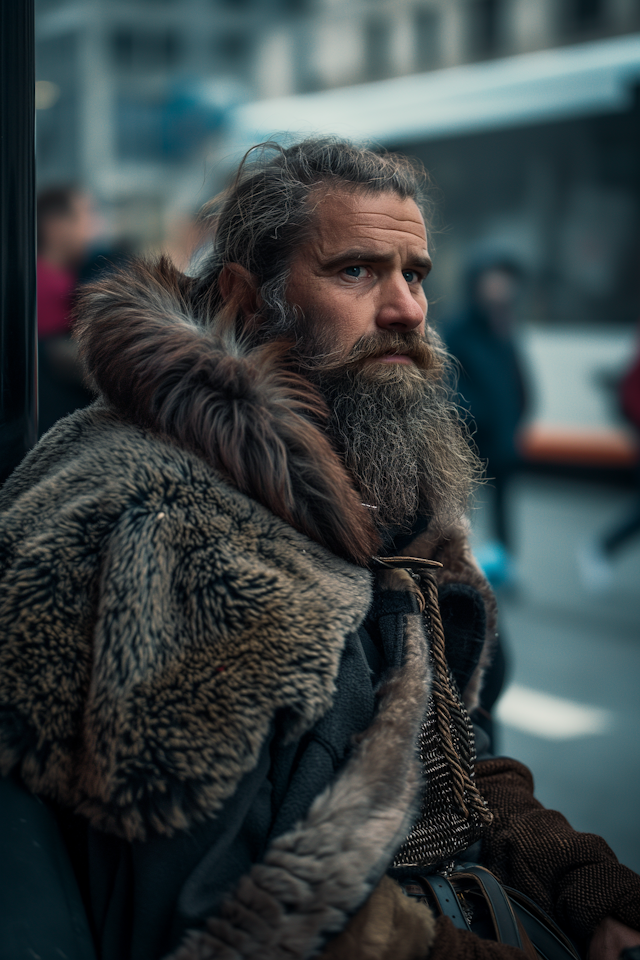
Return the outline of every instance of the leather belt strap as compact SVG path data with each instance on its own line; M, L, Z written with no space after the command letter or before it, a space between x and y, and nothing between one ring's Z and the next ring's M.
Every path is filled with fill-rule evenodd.
M581 960L574 944L564 933L541 909L538 905L524 894L509 887L505 887L517 917L528 936L534 944L539 954L545 957L567 957Z
M488 870L479 866L473 866L456 871L455 879L472 879L476 881L484 893L495 929L498 941L522 949L523 946L516 918L507 894L497 878Z
M426 904L441 915L449 918L457 929L469 930L482 938L495 938L498 942L521 949L530 960L580 960L580 956L570 940L541 908L522 893L503 886L489 870L475 863L458 862L446 871L446 876L440 874L418 875L400 883L407 895ZM485 908L476 915L481 899Z
M431 875L425 876L421 875L419 879L428 886L442 915L450 918L457 929L468 931L470 930L460 907L458 897L452 885L445 877L438 875Z

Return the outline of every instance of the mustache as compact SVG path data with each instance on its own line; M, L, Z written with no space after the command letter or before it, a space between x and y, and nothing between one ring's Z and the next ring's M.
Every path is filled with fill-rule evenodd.
M414 331L403 333L382 331L374 335L366 335L358 339L347 354L339 349L322 350L322 345L316 344L312 354L304 357L304 364L308 369L316 372L329 373L337 371L344 372L358 369L368 362L387 356L408 356L418 369L425 373L440 373L442 366L442 359L427 339Z

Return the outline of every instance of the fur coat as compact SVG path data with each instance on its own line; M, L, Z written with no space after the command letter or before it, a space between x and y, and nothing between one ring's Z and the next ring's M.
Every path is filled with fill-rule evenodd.
M299 742L329 713L337 699L343 651L371 608L372 576L366 565L380 547L370 517L322 429L323 407L306 382L287 367L282 346L272 344L249 349L224 330L207 330L189 310L189 281L167 266L138 265L91 288L82 307L79 334L87 369L100 396L93 406L59 423L30 453L0 492L0 772L17 775L28 789L88 822L91 828L135 846L192 836L215 818L256 768L276 719L282 744ZM378 708L335 777L317 794L295 826L276 837L214 915L178 947L179 960L214 958L308 958L335 946L334 956L353 955L353 942L362 945L361 958L399 957L393 923L407 931L406 960L420 960L431 949L453 956L450 931L438 939L434 917L399 900L397 889L381 879L416 815L421 779L415 746L430 690L425 623L411 598L403 622L403 658L378 691ZM463 528L426 531L405 553L441 561L440 585L461 583L485 597L488 636L464 693L468 707L475 705L495 626L493 599L470 553ZM496 869L526 891L535 885L523 846L540 842L535 813L527 822L531 829L515 852L506 854L520 809L532 810L531 788L509 770L490 769L488 783L496 816L493 849ZM409 579L392 570L383 586L397 594L412 590ZM577 876L577 835L571 832L572 871L559 859L554 876ZM585 930L613 908L602 901L582 923ZM630 880L621 873L616 898L629 897ZM583 855L593 885L592 850ZM612 860L600 851L609 878Z
M227 332L206 330L189 312L187 280L164 263L156 268L141 264L92 288L82 307L79 335L87 369L100 397L93 406L60 422L25 460L0 493L0 770L17 772L28 789L87 819L93 827L133 842L176 835L214 817L256 764L274 717L283 718L283 742L298 740L330 710L346 638L361 625L371 602L371 575L366 565L379 546L371 518L322 430L323 407L307 384L288 369L277 344L247 349ZM261 936L247 912L273 911L269 956L310 956L361 905L379 880L416 814L420 780L415 744L429 694L427 640L418 608L405 619L404 661L380 691L378 711L340 775L312 805L296 829L277 839L240 887L215 930L221 943L246 943L238 955L252 955L252 938ZM426 534L411 550L442 561L441 581L465 581L491 596L459 529ZM474 703L487 651L466 692ZM394 571L390 589L408 589Z
M31 452L0 491L0 771L109 838L138 849L193 838L235 799L242 780L256 770L277 717L282 744L298 742L329 717L339 695L342 655L371 607L372 577L367 563L380 547L370 517L322 429L323 407L304 380L287 369L282 348L273 344L248 350L225 330L207 330L190 311L188 280L168 266L138 265L91 288L82 307L79 334L87 368L100 397L93 406L58 423ZM406 597L401 660L379 689L377 710L334 777L310 801L295 825L276 836L218 910L177 949L179 960L308 958L320 953L371 960L461 957L511 957L510 949L488 944L450 929L398 895L398 888L382 877L415 816L421 784L415 745L429 695L428 637L407 577L393 570L378 587ZM486 761L478 766L478 782L495 816L483 843L485 860L503 879L544 903L570 931L586 936L606 913L636 924L640 880L619 864L603 842L571 830L566 821L536 804L528 771L509 761ZM475 705L495 626L493 598L470 553L463 528L425 531L405 553L439 561L442 591L457 583L485 598L487 637L463 694L469 708Z

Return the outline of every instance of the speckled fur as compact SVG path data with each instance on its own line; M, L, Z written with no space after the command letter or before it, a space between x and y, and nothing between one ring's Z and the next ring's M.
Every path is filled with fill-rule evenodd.
M80 303L76 332L92 382L122 416L166 436L200 455L238 490L258 500L297 529L339 555L366 565L379 540L373 522L321 427L328 410L308 381L293 371L287 361L288 343L272 342L251 348L236 336L236 328L222 314L214 326L201 324L193 314L188 299L189 281L164 258L155 264L135 260L126 272L113 275L87 288Z
M3 491L0 570L0 763L4 774L17 765L28 787L87 815L95 826L131 838L174 832L214 813L255 761L276 709L287 709L292 738L309 729L331 705L344 637L362 621L370 602L369 573L335 556L220 480L202 459L123 421L101 405L72 416L49 434ZM23 488L14 500L12 487Z

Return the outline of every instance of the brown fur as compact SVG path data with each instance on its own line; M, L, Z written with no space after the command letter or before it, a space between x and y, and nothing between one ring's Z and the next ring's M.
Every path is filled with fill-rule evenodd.
M173 835L215 815L246 773L254 768L275 713L283 717L283 736L295 741L332 707L345 638L361 624L371 603L370 574L342 558L364 565L377 546L370 518L322 430L323 406L307 383L289 371L283 344L247 349L224 329L206 330L189 313L189 282L165 263L155 267L143 264L88 289L78 331L90 373L106 400L65 420L47 435L0 492L0 771L18 770L27 787L87 817L94 827L134 840ZM414 819L420 775L415 746L429 691L422 617L406 617L406 663L383 690L380 711L330 788L317 797L302 824L276 840L217 917L184 944L181 960L211 957L292 958L316 954L366 902ZM413 543L407 552L442 559L451 567L440 576L485 586L459 529ZM415 588L401 574L393 582Z
M190 282L165 258L154 264L136 260L125 270L85 288L79 307L75 331L92 383L123 417L146 427L199 454L239 490L257 500L288 523L337 554L366 565L379 540L368 510L363 507L347 474L318 423L327 417L326 406L308 382L287 368L287 343L277 342L249 348L233 338L229 330L210 330L196 320L189 301Z
M45 436L0 493L0 772L17 769L28 788L86 816L95 827L132 839L172 834L214 815L255 763L276 711L287 714L286 734L295 739L311 728L332 704L345 636L362 622L371 600L370 574L324 549L257 503L221 481L202 458L149 434L98 405L73 415Z
M255 762L274 710L287 709L293 737L309 729L331 705L345 635L362 621L370 602L370 574L339 558L368 561L374 542L369 516L317 423L319 401L305 383L288 372L279 345L247 351L223 330L212 334L187 314L188 281L165 263L156 268L141 264L88 290L78 330L92 375L108 400L57 424L0 490L0 767L5 773L17 765L27 786L86 815L95 826L131 838L170 834L213 815ZM484 584L459 531L410 546L449 564L442 577ZM248 676L254 679L251 705L244 702ZM214 462L231 482L229 486L210 466Z
M425 960L435 939L436 921L429 907L406 896L399 885L389 877L385 876L362 909L355 915L341 934L330 943L320 956L320 960Z
M349 476L322 429L328 411L309 381L288 369L287 343L277 342L248 349L235 337L228 317L221 316L217 331L204 327L195 317L189 300L192 283L165 258L155 264L137 260L125 271L87 288L79 307L76 334L93 383L122 415L201 455L239 490L257 500L295 528L339 555L366 566L380 545L371 513L362 505ZM495 596L469 550L466 527L461 523L425 533L404 552L444 562L440 582L465 581L480 591L487 609L487 641L478 667L465 693L465 701L470 710L477 706L482 679L492 657L496 632Z

